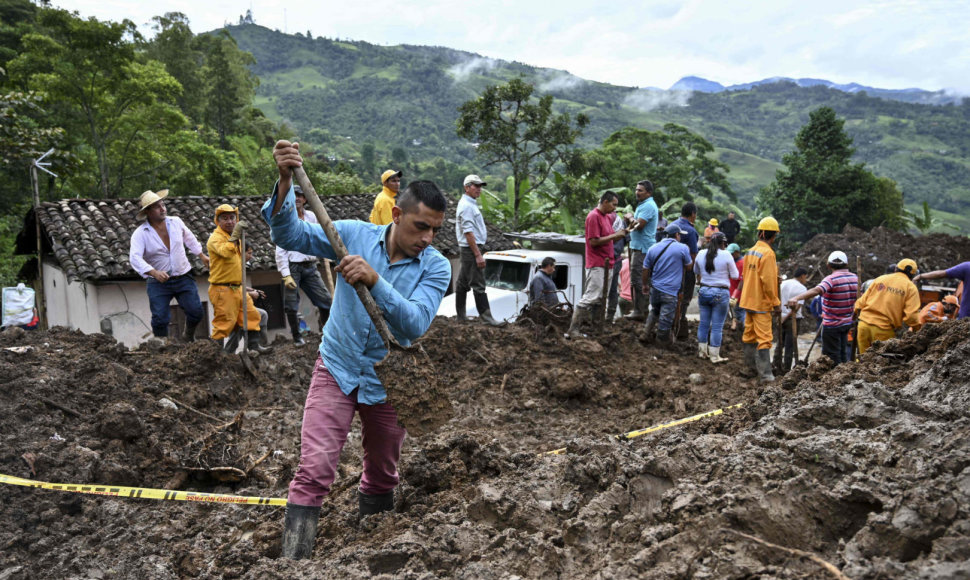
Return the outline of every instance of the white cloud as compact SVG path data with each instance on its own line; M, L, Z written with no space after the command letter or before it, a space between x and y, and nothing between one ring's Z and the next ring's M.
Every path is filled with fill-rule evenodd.
M691 91L671 91L647 89L641 89L629 93L624 99L623 104L642 111L647 112L663 107L686 107L692 93Z
M584 85L586 81L567 72L555 71L544 78L537 88L540 92L559 91L569 91Z
M454 77L456 82L464 82L471 74L485 73L489 72L499 64L498 60L490 58L474 57L452 66L447 71Z

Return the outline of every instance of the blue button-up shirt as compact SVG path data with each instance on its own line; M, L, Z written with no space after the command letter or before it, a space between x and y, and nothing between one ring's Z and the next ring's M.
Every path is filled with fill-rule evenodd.
M430 245L414 258L409 257L391 264L387 248L387 237L392 224L381 226L354 220L341 220L334 223L350 255L360 255L380 276L371 292L393 335L404 347L427 331L451 280L451 269L448 260ZM374 369L374 364L382 360L388 351L353 287L338 276L330 319L325 327L319 351L325 364L344 393L349 394L359 387L358 402L365 404L377 404L386 402L386 393ZM287 192L279 212L271 216L277 194L274 187L274 193L262 208L263 219L270 225L273 242L278 246L310 255L334 259L336 255L321 226L299 220L296 214L293 188Z

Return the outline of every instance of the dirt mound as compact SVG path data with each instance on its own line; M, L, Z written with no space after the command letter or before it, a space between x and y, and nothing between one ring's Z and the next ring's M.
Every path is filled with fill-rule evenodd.
M693 339L668 351L639 344L635 325L624 322L582 340L566 341L554 317L497 328L438 319L421 343L434 362L438 383L449 388L455 417L435 432L406 440L395 512L357 520L355 492L361 463L360 433L352 430L331 495L324 503L313 560L292 563L278 558L282 510L275 508L104 498L6 486L0 488L0 578L117 578L456 577L828 578L822 559L854 578L964 578L970 575L970 385L970 322L948 322L873 347L858 364L832 369L826 358L765 389L745 378L738 342L728 335L723 351L732 361L717 366L696 357ZM0 473L52 482L99 483L282 497L298 459L302 403L316 353L315 347L284 345L257 360L261 379L246 376L239 361L206 342L128 352L108 337L57 330L0 337ZM626 442L610 436L735 403L744 408ZM565 445L564 455L540 454Z
M922 236L914 236L880 227L868 232L852 226L846 226L840 234L819 234L807 242L795 253L779 264L780 273L790 276L796 267L803 266L811 271L810 282L817 283L829 273L826 263L829 254L837 249L845 252L850 262L850 269L855 273L857 257L861 265L860 278L864 281L885 274L887 266L894 265L903 258L914 259L922 272L948 268L964 261L970 260L970 238L963 236L952 236L944 234L933 234Z

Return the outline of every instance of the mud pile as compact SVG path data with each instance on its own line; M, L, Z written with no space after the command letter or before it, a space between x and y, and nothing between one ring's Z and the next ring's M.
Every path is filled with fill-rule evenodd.
M948 268L964 261L970 260L970 238L963 236L953 236L945 234L931 234L923 236L914 236L880 227L867 231L847 225L840 234L819 234L807 242L795 253L779 264L780 273L791 276L796 267L801 266L810 270L810 282L817 283L829 273L826 263L829 253L837 249L845 252L850 262L850 269L856 273L857 258L861 266L860 279L864 281L886 273L886 268L904 258L914 259L922 272Z
M732 361L716 366L697 358L693 339L668 352L636 342L637 327L624 323L583 340L565 341L553 318L498 328L438 319L421 342L432 358L440 384L450 385L455 417L439 430L406 440L395 512L357 520L355 492L361 463L359 430L352 430L330 498L325 501L313 560L295 562L278 559L282 508L103 498L7 486L0 487L0 578L189 578L380 577L533 578L831 578L826 562L853 578L964 578L970 575L970 384L970 322L949 322L872 348L858 364L831 369L826 358L764 389L743 376L738 344L729 336L723 350ZM206 343L129 352L108 338L58 330L0 337L0 473L51 482L118 484L283 498L298 457L302 401L315 357L315 347L284 345L258 360L260 379L247 377L238 361ZM744 408L623 442L612 435L742 402ZM564 446L563 455L539 455ZM5 350L30 345L29 353Z

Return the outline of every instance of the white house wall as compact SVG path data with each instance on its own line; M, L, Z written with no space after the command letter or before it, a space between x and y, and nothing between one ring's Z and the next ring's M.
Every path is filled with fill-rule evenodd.
M97 291L95 286L83 282L69 281L62 271L55 266L44 263L44 289L46 298L48 325L53 326L59 325L78 329L86 333L100 332L100 321L97 303Z

